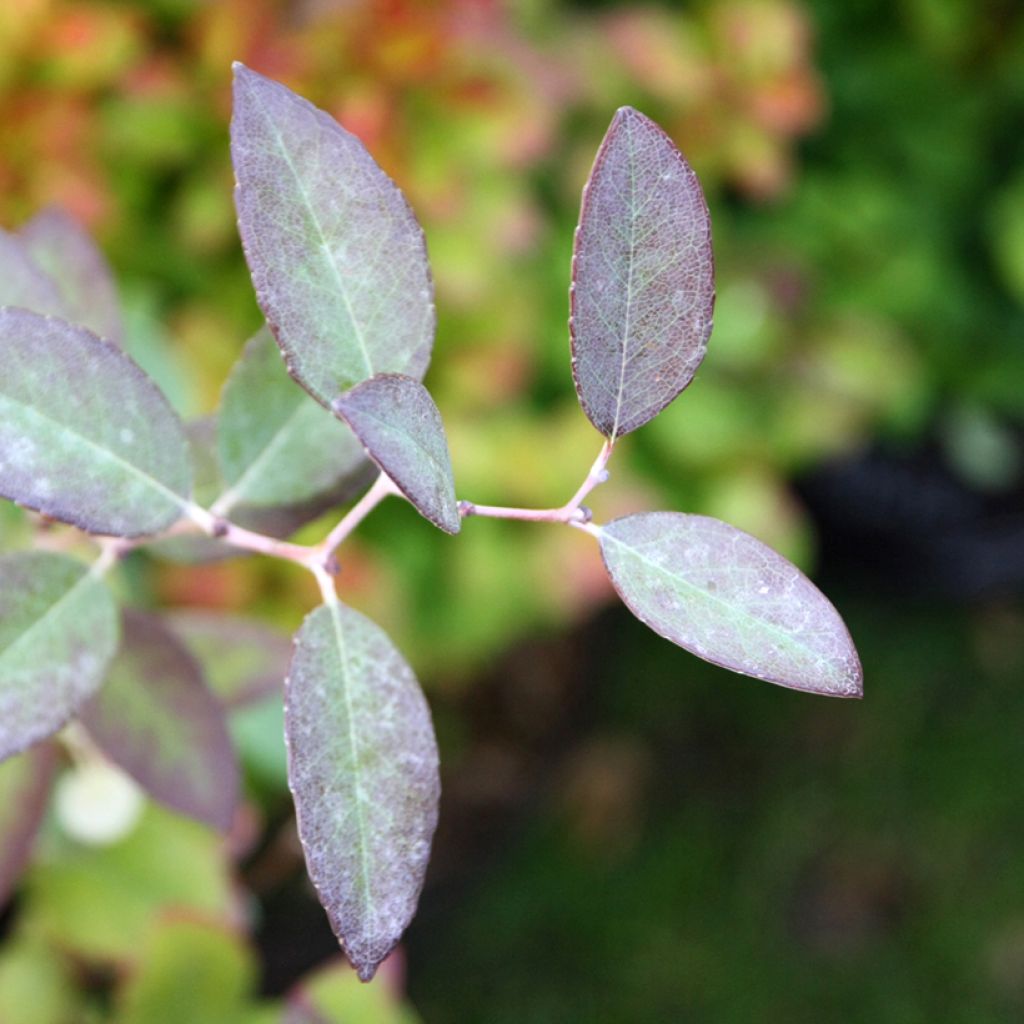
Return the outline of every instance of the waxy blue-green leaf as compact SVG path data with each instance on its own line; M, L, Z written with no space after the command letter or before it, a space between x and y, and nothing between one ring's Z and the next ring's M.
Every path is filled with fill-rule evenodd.
M179 519L190 496L192 472L182 424L154 384L126 355L84 328L20 309L0 309L0 346L4 360L0 383L0 492L2 496L93 533L132 537L157 532Z
M612 440L647 423L689 384L703 358L712 325L714 286L709 213L696 175L667 135L653 122L629 106L617 111L598 153L584 193L574 246L570 320L574 381L583 410L596 428Z
M451 535L458 533L461 526L447 441L440 413L425 387L414 379L399 374L381 374L359 385L337 398L333 404L333 410L347 422L372 458L424 517Z
M411 669L382 630L359 613L335 602L312 611L299 631L286 686L286 728L290 782L308 871L341 945L363 980L368 980L399 939L415 912L437 820L440 789L437 750L428 706Z
M25 242L20 238L0 229L0 307L9 306L18 307L49 315L66 316L70 314L57 284L32 257Z
M80 719L99 747L157 800L171 808L223 831L230 827L238 797L239 778L223 707L205 683L199 664L184 645L157 617L129 610L124 615L123 643L104 687L80 710Z
M265 327L250 340L224 386L217 421L217 444L222 476L230 488L217 504L223 513L236 506L281 506L309 500L334 489L364 461L362 447L349 429L315 401L289 377L274 339Z
M602 554L614 587L630 610L654 631L705 660L743 674L791 688L840 697L862 696L862 670L848 630L832 604L798 569L759 540L723 522L703 516L666 512L653 512L623 517L599 529Z
M379 372L401 372L420 379L429 363L435 324L432 284L422 232L402 193L373 160L360 141L327 114L284 87L236 63L231 143L237 186L235 194L240 233L260 308L287 360L290 373L326 407L341 392Z
M105 583L90 572L89 567L66 556L42 552L24 552L0 558L0 761L59 730L100 686L117 647L119 632L118 614L113 597Z
M43 742L0 764L0 908L6 903L30 854L33 841L45 811L57 762L57 751L53 743Z
M85 327L114 344L121 345L123 338L123 326L116 286L108 264L93 240L79 223L59 208L50 208L43 211L22 227L20 235L30 255L57 285L64 306L66 318Z

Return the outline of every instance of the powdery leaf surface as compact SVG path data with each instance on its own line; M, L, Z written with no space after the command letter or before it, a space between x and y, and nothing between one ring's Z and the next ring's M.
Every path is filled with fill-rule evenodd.
M308 870L343 948L363 980L368 980L396 943L415 912L437 821L440 788L437 751L428 705L411 670L381 628L353 610L334 602L312 611L300 629L286 687L286 728L290 783Z
M403 375L383 374L361 384L336 399L333 405L335 412L346 420L373 459L423 516L450 534L458 534L461 525L448 446L441 416L428 391L417 381Z
M258 621L220 613L188 610L165 615L165 621L202 666L209 687L225 707L232 709L255 703L275 692L282 692L292 649L290 637Z
M113 596L105 583L90 573L88 566L66 556L43 552L24 552L0 558L0 761L60 729L101 684L118 645L119 621Z
M21 229L20 236L32 258L56 283L64 305L66 318L86 327L114 344L121 345L123 340L123 326L116 286L108 264L92 238L78 222L59 208L50 208L41 212Z
M132 536L157 532L179 519L192 487L192 471L182 424L154 383L122 352L85 329L66 322L17 309L0 309L0 338L5 364L0 379L0 495L93 533Z
M759 540L723 522L703 516L654 511L621 518L600 529L602 555L615 588L629 609L655 632L704 659L734 671L792 688L841 697L862 696L861 666L848 631L833 605L799 570Z
M420 379L429 363L435 324L433 293L423 234L402 193L373 160L360 141L322 111L280 85L236 63L231 143L237 186L235 194L240 232L259 304L295 378L326 406L340 393L379 372L401 372Z
M223 831L230 826L238 796L238 773L223 707L206 686L199 663L157 617L127 610L124 617L124 640L105 686L81 710L80 719L101 749L141 785L152 797L169 807Z
M0 764L0 908L6 903L30 855L33 841L43 818L57 764L57 752L52 743L42 743Z
M581 405L596 429L612 439L639 428L669 404L690 382L704 356L711 329L714 298L713 263L708 210L696 175L667 135L656 124L632 108L624 107L617 112L600 148L585 190L574 245L570 324L574 378Z
M40 313L57 316L67 316L71 313L67 308L57 284L30 255L28 247L22 239L0 229L0 307L7 306L19 307Z
M350 430L303 391L288 375L272 335L265 327L249 341L228 379L223 392L217 422L218 455L223 477L230 488L228 501L220 503L228 509L237 505L278 506L301 502L330 491L357 469L364 458L362 448Z

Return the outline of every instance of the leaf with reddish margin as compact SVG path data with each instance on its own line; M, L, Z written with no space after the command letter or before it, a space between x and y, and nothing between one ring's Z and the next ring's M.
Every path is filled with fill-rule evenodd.
M56 316L68 316L69 312L57 284L30 255L24 240L0 229L0 307L11 306L31 310L38 313Z
M361 143L327 114L284 87L236 63L231 143L237 186L235 195L239 227L258 302L296 380L326 407L342 391L380 372L400 372L421 379L429 362L435 325L433 289L422 231L400 190L377 165Z
M709 213L696 175L667 135L652 121L629 106L618 110L599 150L584 193L574 245L570 325L575 385L583 410L596 428L613 441L652 419L689 384L703 358L712 325L714 286Z
M52 207L44 210L21 228L20 235L30 255L57 285L66 311L63 316L119 346L123 343L123 326L116 286L108 264L92 238L79 223L60 208Z
M58 760L56 747L52 743L44 742L0 764L0 908L7 901L30 854L34 838L44 815Z
M165 617L165 622L182 641L203 668L209 687L227 709L233 709L252 704L273 693L282 691L291 655L291 641L286 635L258 621L220 613L187 610L172 612Z
M115 602L107 585L80 562L63 555L39 551L18 553L0 558L0 761L61 729L101 684L118 645L119 625Z
M414 379L399 374L381 374L359 385L337 398L331 408L347 422L372 458L423 516L448 533L457 535L461 526L447 441L440 413L425 387Z
M415 912L437 820L440 789L437 750L428 705L410 668L382 630L359 613L335 602L312 611L300 628L286 686L286 728L290 782L308 871L341 945L362 979L368 981L397 942Z
M723 522L702 516L668 512L652 512L623 517L600 528L601 551L614 587L629 609L655 632L708 661L731 670L783 686L831 696L856 698L862 696L862 671L853 643L839 614L823 594L794 566L759 540Z
M169 807L223 831L230 826L237 801L239 785L238 772L222 706L206 686L199 663L158 618L135 611L125 611L123 648L113 664L107 684L80 712L81 721L102 750L137 781L152 797Z
M192 470L182 424L154 383L123 352L79 326L23 310L0 308L0 340L5 366L0 378L0 495L91 532L130 537L161 531L182 516L192 486Z

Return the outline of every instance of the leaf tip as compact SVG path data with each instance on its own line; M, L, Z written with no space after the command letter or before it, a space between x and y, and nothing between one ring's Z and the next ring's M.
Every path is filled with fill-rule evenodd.
M353 960L352 962L358 977L361 982L366 983L370 982L375 976L381 961L371 960L361 960L357 961Z

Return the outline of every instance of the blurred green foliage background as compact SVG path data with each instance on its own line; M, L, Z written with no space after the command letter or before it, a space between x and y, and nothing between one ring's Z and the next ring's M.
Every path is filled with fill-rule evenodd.
M0 8L0 224L13 229L46 204L63 205L93 229L118 272L129 323L128 348L189 418L213 413L226 372L260 322L235 231L227 141L231 60L239 60L305 94L355 131L406 192L425 229L437 284L439 329L428 383L446 419L460 498L547 507L569 496L600 447L571 390L566 323L569 262L581 186L614 108L629 102L662 123L697 169L711 203L718 270L716 322L704 368L680 400L617 450L611 482L593 496L597 519L651 507L715 514L752 532L823 578L861 647L868 696L861 707L793 695L704 667L621 617L588 537L480 519L452 541L393 502L343 551L342 596L386 627L420 673L436 709L447 789L433 877L408 942L409 990L425 1021L994 1021L1020 1019L1024 1004L1024 787L1018 778L1024 726L1024 461L1024 11L1012 0L710 0L689 4L449 0L7 0ZM233 1020L234 1004L162 1017L145 1000L208 962L224 975L210 990L279 993L331 948L294 925L288 902L313 903L302 885L280 767L279 712L269 705L235 722L253 796L251 835L226 852L193 827L153 809L121 844L84 849L51 823L0 952L0 1020L17 1024L89 1020ZM247 558L193 568L140 558L129 567L133 600L243 610L293 630L316 598L302 574ZM876 471L845 492L822 466L875 467L878 459L908 479L894 492ZM985 556L1002 570L969 584L943 567ZM146 851L177 843L182 859L163 874ZM967 509L969 544L950 527L949 494ZM256 929L263 979L251 949L235 933ZM232 856L242 856L243 900L233 886ZM238 1020L277 1020L270 1004ZM187 933L195 914L208 925L201 941Z

